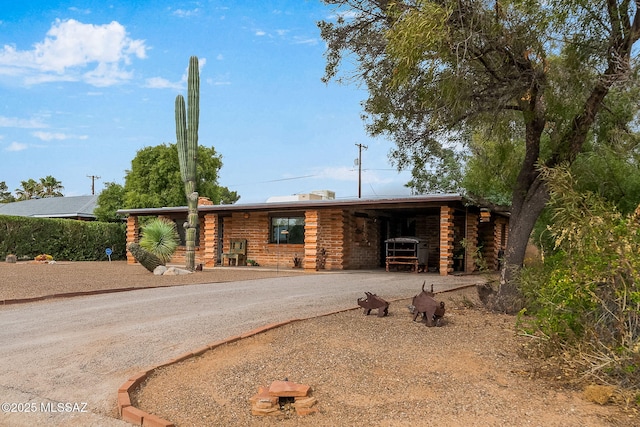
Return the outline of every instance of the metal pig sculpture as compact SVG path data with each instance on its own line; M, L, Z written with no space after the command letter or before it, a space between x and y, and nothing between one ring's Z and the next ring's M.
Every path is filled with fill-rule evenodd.
M366 295L366 299L358 298L357 302L364 310L364 315L369 315L372 309L378 309L378 314L377 312L378 317L383 317L387 315L388 311L389 303L376 295L369 292L365 292Z
M431 292L425 291L424 287L426 282L424 282L422 286L422 292L413 298L410 310L414 315L413 321L416 321L417 317L422 313L422 320L425 321L426 325L430 327L435 326L440 326L441 319L444 317L445 311L445 306L444 302L437 302L434 298L433 285L431 285Z

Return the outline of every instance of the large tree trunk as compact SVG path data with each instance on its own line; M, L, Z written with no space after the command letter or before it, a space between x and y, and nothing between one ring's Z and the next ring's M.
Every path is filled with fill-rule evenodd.
M501 274L500 286L497 292L490 288L486 288L480 294L482 300L491 309L502 312L513 313L517 312L524 307L524 298L514 279L523 266L526 249L532 230L548 199L548 193L545 185L540 176L538 165L540 150L540 140L545 127L544 112L544 104L538 97L532 97L527 104L530 119L526 124L526 148L524 160L513 193L507 245L505 249L505 260Z
M526 251L530 236L536 222L548 200L548 193L543 182L538 178L525 197L520 200L518 205L513 205L509 225L509 230L507 246L505 250L505 260L501 274L501 279L497 293L490 293L490 297L486 298L484 302L493 310L509 313L516 313L524 307L524 298L518 286L517 276L523 265Z

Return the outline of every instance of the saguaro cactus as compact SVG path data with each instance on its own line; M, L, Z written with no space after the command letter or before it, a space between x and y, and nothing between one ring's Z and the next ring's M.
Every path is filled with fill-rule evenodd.
M188 108L185 115L185 102L182 95L177 95L175 103L176 129L177 145L181 176L183 180L188 209L188 216L184 226L186 233L186 268L191 271L195 270L195 246L197 227L199 222L198 213L198 195L196 185L196 176L199 112L199 66L197 56L192 56L189 63L188 76Z

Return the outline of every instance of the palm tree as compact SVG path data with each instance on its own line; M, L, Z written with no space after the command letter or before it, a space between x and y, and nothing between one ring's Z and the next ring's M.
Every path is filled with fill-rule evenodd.
M42 192L42 185L33 179L29 179L28 181L21 181L21 188L16 189L15 192L18 197L18 201L28 200L36 197L40 197Z
M62 197L63 195L61 191L64 189L61 182L52 176L50 175L44 178L40 178L41 192L42 192L41 197Z

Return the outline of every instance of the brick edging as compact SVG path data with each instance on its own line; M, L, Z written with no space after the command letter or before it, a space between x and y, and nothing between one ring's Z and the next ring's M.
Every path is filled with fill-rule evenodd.
M175 427L175 424L167 420L141 410L132 405L130 396L155 370L172 365L203 354L218 347L260 334L276 328L301 321L328 316L345 312L362 309L362 307L358 306L339 310L311 317L291 319L259 327L248 332L206 345L191 352L185 353L164 363L146 369L131 377L118 389L117 402L119 416L125 421L137 425L147 427ZM435 294L444 293L454 290L475 286L475 284L438 292ZM391 300L388 302L395 302L408 299L407 297Z
M131 393L135 391L155 370L172 365L203 354L218 347L260 334L276 328L297 322L314 318L327 316L362 308L360 307L353 307L323 314L322 315L305 318L290 319L285 321L269 324L239 335L231 337L183 354L164 363L146 369L131 377L119 387L117 397L118 414L123 420L132 424L148 427L174 427L175 425L171 422L154 415L141 410L132 405L131 400Z

